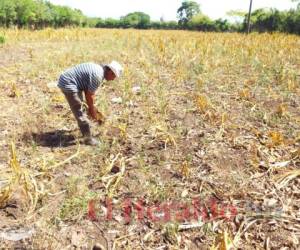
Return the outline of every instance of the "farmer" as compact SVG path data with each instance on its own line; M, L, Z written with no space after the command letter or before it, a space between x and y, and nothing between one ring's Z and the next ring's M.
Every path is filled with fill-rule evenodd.
M91 119L95 121L97 120L97 115L98 111L94 105L95 93L98 87L102 84L103 80L111 81L121 76L123 69L121 65L117 61L113 61L109 64L102 65L94 63L83 63L76 66L68 69L63 73L61 75L58 82L58 86L62 91L65 96L74 115L76 119L81 132L84 138L84 144L95 146L99 145L99 141L94 137L92 136L90 124L89 120L86 114L83 109L83 97L82 92L86 93L85 94L85 98L88 108L88 114Z

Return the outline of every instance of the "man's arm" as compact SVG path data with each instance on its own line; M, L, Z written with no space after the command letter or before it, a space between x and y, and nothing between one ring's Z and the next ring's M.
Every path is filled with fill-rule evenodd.
M91 117L92 119L97 120L97 110L94 105L95 93L88 90L84 91L85 93L85 95L88 107L88 113Z

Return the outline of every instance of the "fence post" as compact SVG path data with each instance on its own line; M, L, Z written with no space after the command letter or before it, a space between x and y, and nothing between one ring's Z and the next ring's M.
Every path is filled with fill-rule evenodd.
M253 0L250 0L250 4L248 16L247 25L247 34L251 33L250 32L250 21L252 9L252 4Z

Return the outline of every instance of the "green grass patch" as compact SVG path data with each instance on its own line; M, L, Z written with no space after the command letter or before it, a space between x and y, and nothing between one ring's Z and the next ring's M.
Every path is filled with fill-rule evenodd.
M6 41L6 39L4 35L0 35L0 44L4 44Z

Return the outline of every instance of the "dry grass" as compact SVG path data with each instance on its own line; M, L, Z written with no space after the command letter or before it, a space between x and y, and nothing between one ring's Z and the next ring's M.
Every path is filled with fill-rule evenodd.
M37 249L60 249L72 246L89 247L97 243L115 248L172 249L229 249L233 247L276 249L283 247L299 248L299 191L300 79L300 38L296 36L277 34L252 35L203 33L176 31L159 31L64 29L56 30L49 29L41 31L5 30L0 32L5 35L6 43L0 46L0 87L1 91L0 136L1 151L0 156L0 222L6 228L29 226L36 228L36 234L25 242ZM103 143L98 149L78 144L79 133L73 117L62 95L51 83L56 81L61 71L68 67L84 61L107 62L113 59L122 62L126 70L123 78L99 90L96 104L102 115L98 119L106 122L101 125L95 124L93 130ZM111 197L116 208L120 208L125 198L143 199L149 207L159 201L189 201L198 197L208 208L210 199L214 197L221 204L231 204L238 209L238 215L233 221L226 221L223 217L213 218L207 222L173 221L169 224L153 223L147 219L126 225L117 213L113 221L89 222L86 216L88 200L92 199L104 201L106 197ZM15 243L4 241L0 244L9 247L16 247ZM122 97L122 103L112 103L111 98ZM138 94L131 90L136 86L141 86Z

